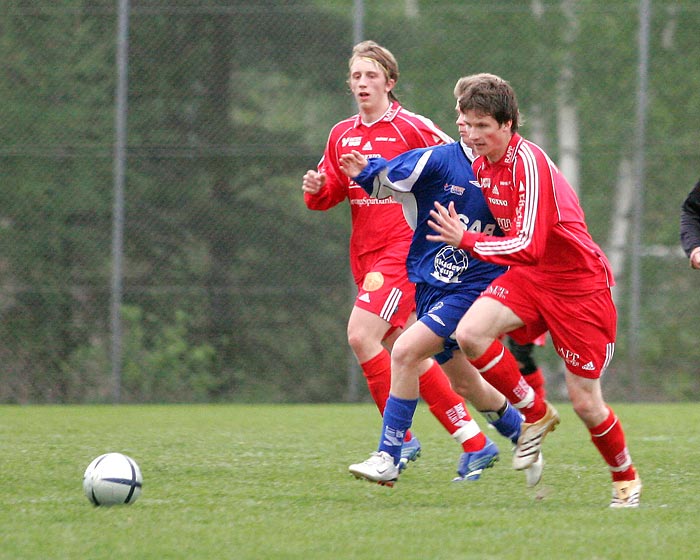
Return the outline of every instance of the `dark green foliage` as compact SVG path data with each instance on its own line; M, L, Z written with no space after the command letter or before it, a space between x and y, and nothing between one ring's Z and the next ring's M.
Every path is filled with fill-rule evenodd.
M347 261L349 210L346 204L325 214L306 210L300 191L301 175L319 161L330 126L356 110L346 84L347 62L355 33L352 1L199 1L201 2L131 1L128 71L128 122L125 237L123 395L127 401L321 401L346 399L350 359L344 327L353 296ZM9 2L0 14L0 127L0 162L3 186L0 190L0 402L70 402L110 400L114 381L110 361L110 309L116 12L116 2L68 0L57 2ZM455 137L452 89L459 76L480 71L499 73L518 90L526 135L537 132L555 161L558 157L557 106L562 74L572 71L569 98L578 115L582 199L594 238L608 244L620 157L635 158L638 3L590 1L566 2L365 2L363 35L390 47L400 62L399 98L410 109L426 115ZM693 3L653 2L644 230L644 245L676 248L679 203L698 177L696 131L690 123L700 100L697 86L698 10ZM696 398L700 393L694 374L698 345L692 343L698 310L691 295L695 280L679 255L645 260L641 363L625 363L627 277L620 275L620 339L608 386L623 396L641 379L640 396L647 398ZM557 372L559 364L544 352L547 369Z

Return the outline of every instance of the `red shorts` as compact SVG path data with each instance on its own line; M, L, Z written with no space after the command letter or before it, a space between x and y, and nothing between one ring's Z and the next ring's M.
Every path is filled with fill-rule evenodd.
M411 313L415 311L415 286L408 278L406 273L405 254L400 256L382 255L378 257L371 263L364 262L366 272L357 286L358 292L354 305L377 315L392 325L393 329L404 327Z
M522 267L514 267L493 281L481 297L490 297L510 308L526 325L508 334L517 342L523 344L534 340L548 330L555 350L565 362L567 370L578 376L594 379L601 376L612 359L616 336L617 312L609 289L597 290L581 295L563 297L544 290L534 284Z

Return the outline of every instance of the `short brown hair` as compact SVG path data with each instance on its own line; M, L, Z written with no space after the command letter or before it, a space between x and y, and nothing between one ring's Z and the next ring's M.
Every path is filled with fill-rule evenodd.
M455 95L458 99L460 111L464 113L468 110L472 110L479 114L493 117L501 125L511 120L511 132L517 132L520 118L517 98L513 89L507 81L495 75L486 73L482 73L460 78L455 87Z
M355 45L348 63L348 67L351 68L354 60L358 58L373 60L383 71L387 80L394 80L397 84L399 77L399 69L398 64L394 56L390 51L371 40L366 40ZM398 101L392 90L389 93L389 98L393 101Z

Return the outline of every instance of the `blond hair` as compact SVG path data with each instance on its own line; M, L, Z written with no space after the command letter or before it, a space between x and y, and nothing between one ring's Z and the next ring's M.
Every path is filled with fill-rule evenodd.
M397 84L399 77L399 69L398 64L394 56L389 50L370 40L366 40L355 45L348 63L349 70L356 59L363 59L373 62L381 68L387 80L393 80ZM388 94L391 101L399 101L391 89Z

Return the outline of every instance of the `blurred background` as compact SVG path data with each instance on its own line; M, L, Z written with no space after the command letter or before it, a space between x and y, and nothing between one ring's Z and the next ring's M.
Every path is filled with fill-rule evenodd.
M349 208L346 203L324 214L305 209L301 191L301 175L318 163L331 125L356 111L346 81L352 44L370 38L389 48L398 59L401 73L396 92L404 107L429 117L455 138L453 86L460 76L477 72L499 73L516 88L524 119L522 133L544 147L577 189L593 236L609 255L616 273L619 335L614 359L604 379L608 400L694 400L700 398L700 303L697 290L700 273L691 271L679 245L679 206L700 176L697 121L700 110L700 4L695 0L500 0L496 2L429 0L258 0L0 0L0 403L129 402L349 402L366 400L366 389L346 343L345 326L354 295L348 264ZM538 349L553 398L562 397L563 369L550 347Z

